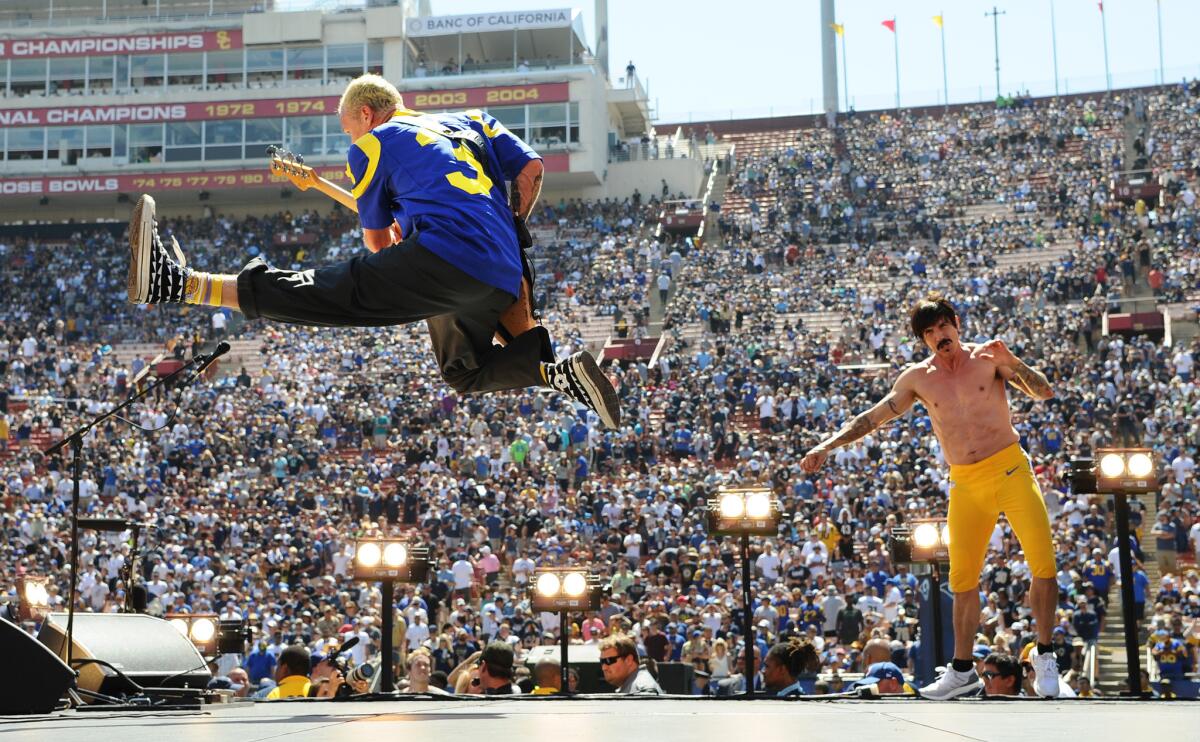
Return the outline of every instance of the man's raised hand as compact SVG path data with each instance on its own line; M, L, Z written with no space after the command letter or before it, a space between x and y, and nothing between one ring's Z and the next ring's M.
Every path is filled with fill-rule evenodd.
M1003 340L993 339L974 348L969 356L973 359L982 358L990 360L996 365L1013 368L1018 364L1018 360L1007 347Z

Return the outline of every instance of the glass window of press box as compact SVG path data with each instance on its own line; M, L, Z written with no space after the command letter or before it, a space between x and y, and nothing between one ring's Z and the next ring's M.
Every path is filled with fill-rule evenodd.
M343 157L350 143L348 136L342 132L336 116L321 115L204 121L61 127L11 127L0 131L3 160L9 162L48 160L73 165L83 158L91 157L127 159L131 164L170 163L236 160L265 160L267 146L282 144L293 152L309 157L326 156Z
M11 127L0 133L4 161L56 160L70 165L85 157L128 157L130 163L187 162L265 158L266 146L283 144L288 150L306 157L343 156L350 144L335 114L219 120L64 127ZM573 148L579 144L579 117L578 102L496 107L487 110L509 130L539 152Z
M6 97L37 96L60 96L136 92L160 89L225 89L273 87L288 84L343 82L366 72L382 73L383 48L380 42L322 46L296 46L162 54L116 55L54 59L22 59L0 60L0 93Z
M533 72L592 63L592 58L586 43L580 15L575 11L570 23L556 28L522 29L506 31L470 32L422 37L409 37L405 46L404 78L418 78L496 73Z

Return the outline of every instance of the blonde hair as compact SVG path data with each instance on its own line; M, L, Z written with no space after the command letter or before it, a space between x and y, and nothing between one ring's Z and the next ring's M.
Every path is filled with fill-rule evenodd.
M339 102L338 109L339 115L348 110L356 110L364 106L377 113L390 112L403 105L402 96L394 85L379 75L369 73L357 77L349 83Z

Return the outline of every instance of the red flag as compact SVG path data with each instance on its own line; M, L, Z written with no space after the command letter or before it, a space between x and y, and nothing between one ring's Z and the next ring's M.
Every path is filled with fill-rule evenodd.
M884 26L894 33L896 32L896 21L897 20L893 19L882 21L882 25Z

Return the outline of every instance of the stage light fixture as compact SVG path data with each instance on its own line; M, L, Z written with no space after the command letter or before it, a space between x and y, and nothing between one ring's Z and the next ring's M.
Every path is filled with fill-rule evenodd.
M532 609L536 611L558 612L598 610L603 587L599 576L591 574L580 568L547 568L537 572L534 579L531 600Z
M1140 657L1139 618L1134 609L1134 560L1131 547L1130 508L1129 497L1155 492L1158 488L1155 459L1151 448L1097 448L1093 457L1070 458L1066 478L1074 495L1113 494L1118 558L1118 579L1120 584L1126 656L1127 688L1122 694L1134 697L1146 697L1141 681Z
M356 540L354 546L354 578L358 580L377 581L381 583L381 603L386 606L392 605L394 584L398 582L405 583L421 583L427 580L429 569L429 547L415 546L401 538L372 538ZM386 609L383 614L381 653L385 657L392 657L391 637L393 632L394 612ZM389 694L394 691L391 662L383 662L379 688L382 693Z
M22 621L42 621L50 611L48 585L49 579L45 576L26 575L17 577L18 607L18 615Z
M760 535L771 536L776 535L782 514L782 506L772 495L771 490L765 488L723 489L714 500L710 502L707 510L708 530L711 535Z
M388 580L402 582L424 582L428 571L428 548L414 546L399 539L372 539L355 541L354 578L364 580Z
M218 617L214 614L167 614L163 617L182 634L189 639L202 655L211 656L218 653Z
M913 521L910 525L895 527L891 532L888 544L893 564L945 562L949 560L950 531L944 518Z
M1143 494L1155 491L1158 486L1152 449L1145 448L1117 448L1115 449L1098 449L1096 453L1099 463L1096 473L1096 493L1101 494Z

